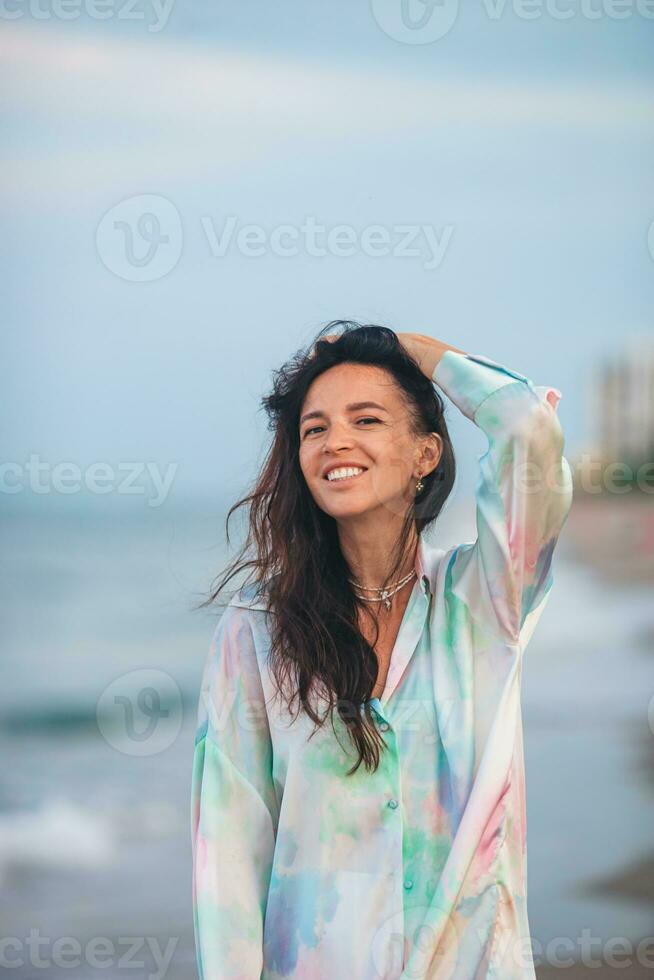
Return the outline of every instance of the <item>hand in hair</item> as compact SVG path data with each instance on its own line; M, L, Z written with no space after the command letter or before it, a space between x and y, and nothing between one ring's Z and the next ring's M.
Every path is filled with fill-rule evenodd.
M431 379L438 363L444 353L448 350L452 350L458 353L465 354L466 352L458 348L425 335L414 333L397 333L398 339L407 352L416 362L424 374Z

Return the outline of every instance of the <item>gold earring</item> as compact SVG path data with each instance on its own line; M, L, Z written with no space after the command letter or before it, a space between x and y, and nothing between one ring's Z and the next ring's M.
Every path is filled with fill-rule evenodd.
M416 488L416 492L419 492L418 493L424 489L424 485L421 474L419 474L418 483L417 481Z

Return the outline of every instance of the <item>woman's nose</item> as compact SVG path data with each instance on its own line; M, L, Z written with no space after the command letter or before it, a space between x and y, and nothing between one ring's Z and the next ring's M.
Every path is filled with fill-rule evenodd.
M325 440L324 446L325 450L329 450L334 451L343 448L347 448L352 446L354 440L351 430L344 424L333 423L330 427Z

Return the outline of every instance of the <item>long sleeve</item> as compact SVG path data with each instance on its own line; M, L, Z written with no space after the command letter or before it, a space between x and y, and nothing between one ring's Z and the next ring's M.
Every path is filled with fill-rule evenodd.
M192 770L191 809L193 868L193 912L197 963L200 980L259 980L263 966L263 926L274 850L278 812L272 776L272 747L251 626L246 611L231 605L225 609L215 629L202 679Z
M485 357L446 351L433 372L433 379L467 418L481 428L488 440L488 449L479 459L479 476L476 492L477 541L458 548L452 570L452 592L466 602L472 616L495 629L510 642L518 642L526 617L539 606L551 588L553 550L572 503L572 476L567 459L562 455L564 440L556 409L562 392L555 388L534 385L528 378Z

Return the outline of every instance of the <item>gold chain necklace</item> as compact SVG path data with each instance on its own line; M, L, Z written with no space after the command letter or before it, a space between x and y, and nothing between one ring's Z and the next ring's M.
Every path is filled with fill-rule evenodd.
M357 597L364 601L373 602L384 602L387 609L391 609L392 596L396 594L416 573L415 568L393 586L383 587L370 587L363 585L355 580L349 579L350 583L358 589L362 591L376 592L377 596L369 597L355 593Z

